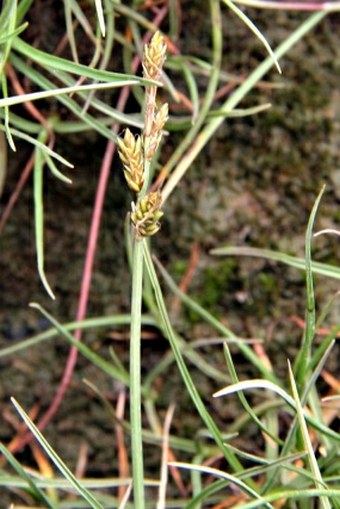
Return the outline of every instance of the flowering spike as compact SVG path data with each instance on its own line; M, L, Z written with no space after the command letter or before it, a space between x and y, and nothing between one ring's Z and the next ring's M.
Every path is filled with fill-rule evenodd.
M150 129L150 133L148 137L148 143L144 142L145 146L145 156L147 160L151 160L158 147L162 137L163 132L163 128L168 118L168 104L164 103L158 110L155 115Z
M163 212L160 209L162 201L161 193L158 191L154 192L150 192L136 204L132 204L131 220L135 228L137 236L140 238L154 235L160 228L159 220L163 216Z
M145 45L144 49L143 60L143 70L144 78L152 80L158 81L161 75L163 65L165 60L166 52L166 46L164 42L164 38L158 30L152 38L149 44Z
M118 149L119 155L124 167L124 175L129 187L138 194L142 188L144 181L144 168L143 159L142 140L140 136L135 137L127 127L123 139L118 137Z

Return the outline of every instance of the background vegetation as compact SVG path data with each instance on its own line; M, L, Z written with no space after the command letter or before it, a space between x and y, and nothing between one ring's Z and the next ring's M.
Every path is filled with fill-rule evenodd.
M337 84L339 75L338 2L332 3L333 13L314 3L284 5L285 9L267 10L269 2L254 2L253 8L229 1L103 2L8 1L3 2L0 23L2 96L0 101L1 277L1 415L0 426L1 452L0 490L4 507L181 507L287 507L339 507L339 352L335 343L339 329L337 224L339 220L339 117ZM142 426L145 496L132 502L131 470L129 389L131 261L131 234L125 217L133 197L124 180L122 166L115 154L115 143L128 125L137 134L143 126L144 90L140 62L144 44L158 28L165 36L168 54L158 101L169 103L170 114L162 144L152 167L155 183L161 184L164 198L162 228L145 251L143 310L141 320ZM262 39L265 35L282 68L281 76ZM313 232L326 230L324 234L312 239Z

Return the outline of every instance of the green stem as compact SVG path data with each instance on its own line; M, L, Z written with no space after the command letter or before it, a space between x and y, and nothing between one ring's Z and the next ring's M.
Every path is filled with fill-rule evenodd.
M130 346L130 403L131 437L132 465L133 478L134 506L137 509L144 509L144 474L142 433L141 410L141 318L142 297L143 275L143 249L142 242L135 237L133 253L132 296L131 309Z

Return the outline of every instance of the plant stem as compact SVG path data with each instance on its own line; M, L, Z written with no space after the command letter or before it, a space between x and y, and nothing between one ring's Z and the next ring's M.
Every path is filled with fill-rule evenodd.
M137 509L144 509L144 476L142 435L141 410L141 356L140 352L141 346L141 318L142 296L143 274L143 250L142 241L135 237L133 249L132 299L131 304L130 350L130 408L131 430L132 467L133 475L134 507Z

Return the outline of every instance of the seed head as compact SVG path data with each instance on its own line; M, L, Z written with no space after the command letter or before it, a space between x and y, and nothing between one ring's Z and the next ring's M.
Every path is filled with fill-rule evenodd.
M144 49L143 60L143 71L144 78L153 80L158 81L161 75L162 69L166 54L166 46L164 42L164 38L158 30L152 38L149 44L145 45Z
M155 115L151 127L151 131L148 137L147 143L145 143L146 148L145 149L145 155L146 159L151 160L158 147L162 137L163 133L163 128L168 118L168 104L164 103L158 110Z
M132 204L131 220L135 228L137 236L140 238L154 235L160 228L159 220L163 216L163 212L160 209L162 201L161 193L158 191L154 192L150 192L136 204Z
M118 138L118 149L119 155L124 167L124 175L129 187L138 194L142 188L144 181L144 174L143 153L141 136L134 136L127 127L123 138Z

